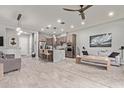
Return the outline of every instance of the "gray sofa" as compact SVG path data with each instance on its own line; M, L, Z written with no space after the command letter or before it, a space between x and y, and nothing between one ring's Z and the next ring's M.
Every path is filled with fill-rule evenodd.
M0 58L0 63L3 63L4 68L3 66L4 69L4 73L16 70L20 70L21 68L21 58L10 59L6 59Z
M3 66L4 69L4 71L3 69L4 73L13 71L18 70L22 69L21 68L21 58L14 58L14 56L10 54L11 55L7 55L4 59L1 55L0 59L0 63L3 63L4 68Z

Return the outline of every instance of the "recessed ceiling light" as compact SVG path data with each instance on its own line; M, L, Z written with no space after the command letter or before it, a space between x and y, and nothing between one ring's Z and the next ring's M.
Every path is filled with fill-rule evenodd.
M61 31L63 32L64 30L62 27Z
M108 15L109 16L111 17L114 16L114 12L109 12Z
M86 23L83 21L80 23L83 25Z
M42 29L41 27L41 31L44 31L43 27Z
M23 33L22 29L21 31L20 29L19 33Z
M17 33L17 35L21 35L21 33Z
M59 19L56 21L59 23L63 22Z
M21 29L22 28L18 27L17 26L16 31L20 31Z
M57 33L55 31L52 33Z
M70 28L74 28L73 24L72 26L71 24Z
M23 32L21 29L17 34L17 35L21 35Z
M52 25L50 25L52 24L48 25L49 29Z
M25 34L29 34L27 32L23 32Z

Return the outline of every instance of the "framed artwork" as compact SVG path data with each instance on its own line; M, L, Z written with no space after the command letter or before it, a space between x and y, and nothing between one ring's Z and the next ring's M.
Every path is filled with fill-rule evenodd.
M112 34L110 33L106 33L108 34L102 34L98 35L90 36L90 47L111 47L112 45Z
M13 36L14 37L9 37L9 41L8 44L9 42L9 47L17 47L17 38Z

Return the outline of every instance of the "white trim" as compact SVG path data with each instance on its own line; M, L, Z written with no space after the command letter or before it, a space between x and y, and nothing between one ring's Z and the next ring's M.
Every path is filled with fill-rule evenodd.
M121 18L113 20L100 23L88 26L87 27L74 29L73 31L71 30L67 32L69 33L76 32L82 30L84 30L92 28L103 25L108 24L114 22L120 21L124 20L124 18Z

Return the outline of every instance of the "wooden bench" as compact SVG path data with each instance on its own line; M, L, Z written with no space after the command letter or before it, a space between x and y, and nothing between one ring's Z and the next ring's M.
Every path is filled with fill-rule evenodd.
M106 64L103 66L105 66L107 70L109 70L111 65L110 66L111 62L109 58L109 57L100 56L96 56L88 55L87 56L83 55L84 56L77 56L76 59L76 63L78 63L78 65L81 61L92 62L101 63Z

